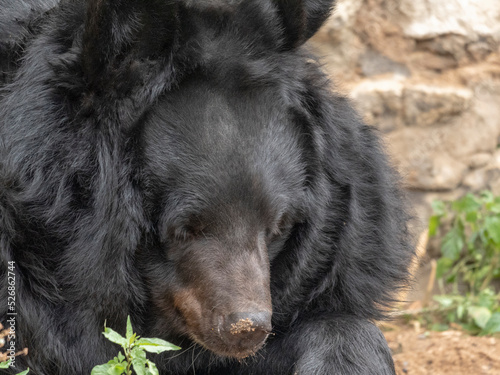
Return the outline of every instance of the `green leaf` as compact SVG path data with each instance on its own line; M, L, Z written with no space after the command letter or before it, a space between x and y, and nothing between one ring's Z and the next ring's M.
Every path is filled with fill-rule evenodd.
M435 295L437 296L433 296L433 299L438 302L441 306L445 308L450 307L452 306L454 301L453 298L450 297L445 295Z
M437 230L440 224L440 216L434 215L433 217L432 215L429 221L429 236L435 236L437 232Z
M493 314L492 315L486 324L483 330L483 333L489 335L500 332L500 312L497 312Z
M449 329L449 325L445 324L437 323L430 325L430 329L433 331L437 331L441 332L446 331Z
M9 368L11 363L11 359L10 359L7 361L1 362L0 365L0 369L5 369ZM29 367L27 370L21 372L16 375L24 375L28 374L29 370Z
M127 363L119 360L124 355L116 357L112 360L105 364L96 366L92 370L91 375L120 375L126 372Z
M439 259L438 258L437 263L436 274L437 278L442 278L446 272L450 270L453 266L454 262L453 260L448 258L443 257Z
M465 218L466 222L470 223L474 223L477 222L478 218L478 213L477 211L473 211L471 212L467 212Z
M112 368L113 366L113 364L112 364L106 363L108 364L99 365L94 367L91 372L91 375L109 375L109 374L108 370Z
M481 192L481 196L482 200L486 203L491 203L495 201L495 198L492 192L487 190Z
M432 210L433 208L434 215L438 216L442 216L445 214L445 210L446 208L444 202L439 200L436 200L431 203Z
M480 333L481 331L475 324L471 323L463 323L465 324L461 324L463 330L467 331L470 334L475 335Z
M478 305L484 307L488 308L488 309L493 311L494 308L497 302L498 297L494 294L493 290L489 289L486 289L482 291L478 297Z
M134 346L131 351L132 362L135 372L136 370L137 375L147 375L146 366L147 359L145 350L143 349L139 346Z
M146 353L144 349L137 345L133 347L130 353L131 357L134 358L143 359L145 362L146 360Z
M128 340L131 345L130 338L131 340L133 333L134 335L131 323L130 315L129 317L128 315L127 320L126 332L126 336L127 342Z
M147 359L146 358L146 353L141 347L137 346L132 349L131 355L132 353L132 364L134 367L134 371L139 375L143 375L158 374L158 370L155 364Z
M464 244L459 230L456 227L451 230L445 235L442 242L442 246L441 250L444 257L454 260L458 260L459 257Z
M148 360L147 362L148 370L148 375L159 375L159 373L158 369L154 363Z
M476 241L478 240L479 236L479 232L472 232L469 237L467 241L467 248L470 250L474 250L476 247Z
M492 315L492 313L488 308L475 306L472 306L468 308L468 314L473 320L476 325L481 328L484 329L487 323L490 319Z
M128 346L128 340L110 328L106 327L103 333L103 334L106 338L112 342L120 345L125 348Z
M119 375L126 374L127 367L127 363L122 363L118 364L114 364L109 370L108 368L108 374L111 375Z
M181 348L170 343L164 340L156 338L141 338L136 341L136 345L138 345L145 350L152 353L159 353L170 350L177 350L181 349Z
M496 216L492 216L494 217L487 217L485 221L485 226L488 232L489 237L492 239L495 244L500 245L500 217Z
M136 374L139 375L147 375L146 366L146 362L148 361L142 358L133 358L132 361L133 368Z
M495 203L497 202L493 203L488 207L491 212L498 214L500 214L500 203Z
M125 361L125 357L120 351L117 356L117 357L114 358L114 359L116 363L120 363Z
M454 323L457 319L456 311L450 311L446 316L447 322L450 323Z
M480 201L473 195L473 194L469 193L464 197L463 202L463 209L466 213L475 212L476 212L481 209L482 205Z

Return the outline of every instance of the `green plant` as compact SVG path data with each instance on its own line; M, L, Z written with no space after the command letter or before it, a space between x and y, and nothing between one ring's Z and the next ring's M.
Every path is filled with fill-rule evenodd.
M449 226L448 230L442 239L441 248L442 256L437 263L437 278L454 285L454 292L458 292L459 281L467 283L468 291L474 295L488 287L493 279L500 277L500 197L494 197L492 193L487 191L478 196L469 193L461 199L451 202L434 201L433 205L434 215L430 218L429 231L430 236L438 234L440 229Z
M155 364L146 358L146 352L155 353L159 353L171 350L179 350L180 348L166 341L155 338L141 338L134 333L131 324L130 317L127 318L126 338L122 336L113 330L105 326L103 334L109 340L121 346L124 353L119 352L117 356L105 364L94 367L90 375L133 375L132 369L138 375L160 375Z
M10 359L7 361L1 362L0 365L0 369L5 369L9 368L11 360ZM29 370L28 368L27 370L21 372L16 375L24 375L28 374Z
M473 295L469 293L465 295L455 294L433 296L438 305L435 314L438 315L438 321L444 321L461 325L463 329L473 334L486 335L500 332L500 308L499 297L492 289L488 288L483 290L477 295ZM449 328L448 324L437 323L433 323L430 329L439 330Z
M430 218L429 231L430 236L442 234L441 249L442 256L437 260L437 279L443 294L434 297L438 307L426 311L430 315L439 317L449 323L455 323L459 324L468 331L475 334L491 334L500 332L500 294L497 294L491 284L493 279L500 277L500 197L496 197L490 192L486 191L478 195L468 194L464 197L452 202L435 201L433 205L434 215ZM444 284L452 284L452 292L448 294L444 293ZM430 328L444 328L448 326L436 322ZM460 284L465 284L465 291L461 293Z

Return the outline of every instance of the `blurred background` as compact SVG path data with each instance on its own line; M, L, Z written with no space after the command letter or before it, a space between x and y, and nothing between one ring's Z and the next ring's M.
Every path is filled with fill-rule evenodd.
M418 240L419 257L414 269L416 280L413 289L402 297L409 301L400 306L396 323L383 325L396 361L398 374L500 374L500 297L499 293L500 265L500 126L500 0L339 0L335 13L309 45L320 57L336 91L350 97L366 122L381 130L393 163L400 171L415 217L411 228Z

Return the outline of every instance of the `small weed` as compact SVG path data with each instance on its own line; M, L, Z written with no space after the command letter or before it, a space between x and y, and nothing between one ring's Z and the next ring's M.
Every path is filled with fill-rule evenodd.
M0 363L0 369L6 369L10 367L11 360L9 360ZM28 374L29 370L29 369L26 370L21 372L16 375L24 375Z
M160 375L155 364L146 358L146 352L155 353L159 353L171 350L179 350L180 348L166 341L155 338L141 338L134 333L131 324L130 317L127 318L126 338L122 336L110 328L106 327L103 333L108 340L121 346L124 352L119 352L117 356L105 364L94 367L90 375L133 375L132 369L138 375Z
M458 282L466 282L470 293L476 294L488 287L493 279L500 277L500 197L494 197L491 192L484 192L478 196L471 194L452 202L435 201L433 205L434 215L430 218L429 231L430 236L439 234L441 229L446 227L447 231L442 238L441 247L442 257L438 260L437 277L454 286L454 292L458 292Z
M433 205L434 215L430 218L429 231L430 236L442 235L441 248L441 256L437 261L437 279L443 295L433 296L438 305L424 310L421 317L429 324L431 329L441 330L448 328L450 324L458 324L472 334L492 334L500 332L500 296L493 288L492 281L500 277L500 197L496 197L490 192L486 191L478 195L468 194L461 199L451 202L435 201ZM445 285L452 285L452 293L444 294Z

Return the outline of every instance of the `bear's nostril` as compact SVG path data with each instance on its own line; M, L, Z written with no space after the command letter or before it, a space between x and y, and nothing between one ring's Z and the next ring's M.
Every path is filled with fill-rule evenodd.
M224 322L221 328L221 338L226 344L241 352L254 351L258 349L264 342L267 336L271 331L271 313L266 311L261 311L257 312L241 312L229 314L224 318Z

